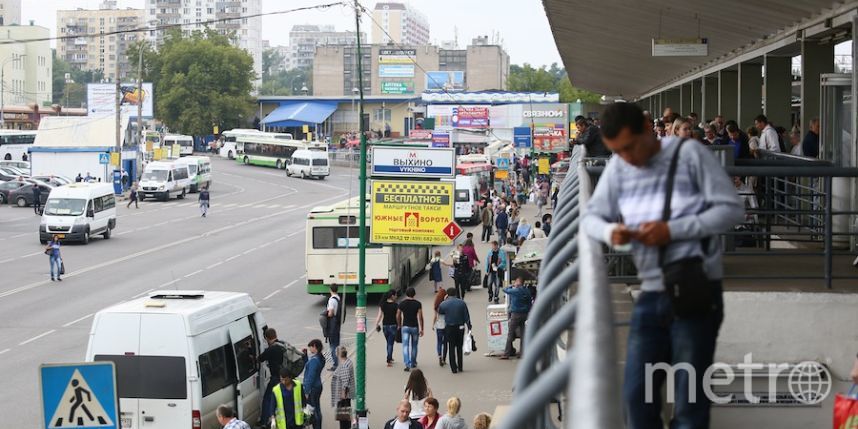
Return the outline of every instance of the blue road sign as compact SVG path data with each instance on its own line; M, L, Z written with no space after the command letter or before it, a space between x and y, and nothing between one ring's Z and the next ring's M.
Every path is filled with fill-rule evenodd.
M42 364L39 371L42 405L42 428L47 429L75 428L80 429L118 429L120 425L118 417L118 403L114 362L89 362L70 364Z
M110 160L110 154L108 153L99 153L99 163L103 165L105 165L109 164Z
M528 148L532 147L532 140L531 129L528 127L514 127L514 143L516 148Z
M510 168L510 159L508 158L500 158L500 157L495 160L496 161L496 165L499 170L509 170Z

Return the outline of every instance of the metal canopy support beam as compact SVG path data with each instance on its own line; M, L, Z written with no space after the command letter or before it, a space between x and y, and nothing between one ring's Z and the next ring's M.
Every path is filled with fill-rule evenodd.
M680 89L680 111L681 115L686 116L692 111L692 89L690 84L684 84L679 87Z
M752 125L754 118L762 112L762 68L760 64L750 63L740 63L738 74L738 96L739 98L737 120L742 127L748 127ZM777 125L787 126L787 124L783 123Z
M737 71L727 70L722 70L718 72L719 80L719 91L718 114L722 115L725 120L737 120L738 116L738 75Z
M702 116L703 106L703 98L702 89L703 79L697 79L691 82L691 111L697 113L702 120L706 118ZM699 124L693 124L696 126Z
M703 106L701 110L701 118L707 121L712 121L719 112L718 105L719 99L718 95L719 91L719 80L717 75L712 75L706 76L702 79L703 86L702 90L703 96Z
M802 75L801 86L801 119L800 124L803 132L807 131L807 126L812 118L820 116L820 75L826 73L832 73L834 69L834 44L829 42L824 43L816 40L802 39L801 44L801 71Z
M764 92L763 96L764 106L764 113L771 122L789 129L792 125L791 112L792 77L791 66L791 57L786 57L766 56L764 60L765 73L764 82Z

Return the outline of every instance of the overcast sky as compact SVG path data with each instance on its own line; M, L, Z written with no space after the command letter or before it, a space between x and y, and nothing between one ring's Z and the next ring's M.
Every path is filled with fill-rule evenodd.
M457 29L459 46L464 47L477 35L490 35L500 32L500 37L514 64L529 63L536 65L547 65L560 60L541 2L537 0L411 0L410 4L425 14L429 20L431 42L436 43L453 39ZM263 17L262 38L270 41L272 46L288 44L288 33L292 26L298 24L334 24L337 30L354 30L354 14L341 6L323 11L312 11ZM56 11L62 9L97 9L102 0L23 0L23 24L33 19L36 24L50 28L53 36L56 31ZM334 0L262 0L263 13L332 2ZM143 8L146 0L119 0L119 7ZM361 24L371 36L369 20L365 18ZM373 8L376 2L372 0L363 0L364 7Z

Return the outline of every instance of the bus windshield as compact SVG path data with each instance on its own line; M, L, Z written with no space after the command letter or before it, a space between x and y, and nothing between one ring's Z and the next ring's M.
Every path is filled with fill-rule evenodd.
M87 200L81 199L75 199L53 198L47 200L44 211L45 214L59 216L78 216L82 215L86 207Z
M348 226L327 226L323 227L313 227L313 249L358 248L359 236L359 228L356 226L346 227ZM369 237L369 227L366 227L367 233Z
M150 170L143 173L142 180L149 181L166 181L168 177L169 171L167 170Z

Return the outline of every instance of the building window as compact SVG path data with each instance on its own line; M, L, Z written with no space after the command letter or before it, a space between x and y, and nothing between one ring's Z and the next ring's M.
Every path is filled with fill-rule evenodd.
M374 120L378 122L390 122L392 117L390 109L374 109Z

